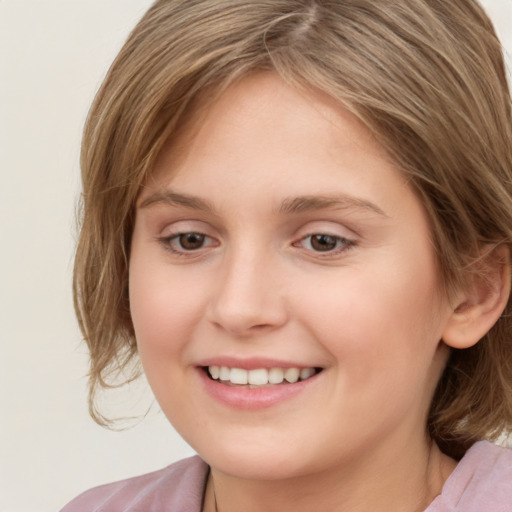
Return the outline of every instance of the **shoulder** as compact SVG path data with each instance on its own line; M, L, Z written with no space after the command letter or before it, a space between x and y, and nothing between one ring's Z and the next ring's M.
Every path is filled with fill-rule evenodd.
M63 508L60 512L169 512L173 511L188 512L199 512L201 509L204 490L209 469L205 462L197 456L184 459L161 470L113 483L100 486L87 491L80 495Z
M468 451L444 485L442 493L427 510L427 512L480 512L485 509L494 512L512 512L512 449L497 446L487 441L481 441L472 446Z

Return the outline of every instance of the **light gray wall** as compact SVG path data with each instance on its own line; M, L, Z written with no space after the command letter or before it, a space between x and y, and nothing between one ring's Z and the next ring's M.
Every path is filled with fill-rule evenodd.
M2 355L0 361L0 512L53 512L74 495L91 486L155 469L191 453L155 408L143 423L126 432L109 432L95 425L88 417L85 399L85 378L87 359L73 315L70 288L72 259L74 203L78 188L78 164L80 132L90 102L109 64L131 27L149 5L150 0L0 0L0 319ZM485 4L494 18L508 51L512 53L512 0L485 0ZM139 410L151 400L143 388L137 387L117 398L122 412L129 413L134 395L140 402Z

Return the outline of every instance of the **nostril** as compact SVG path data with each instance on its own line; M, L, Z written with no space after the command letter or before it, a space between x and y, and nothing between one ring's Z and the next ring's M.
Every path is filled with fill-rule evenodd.
M237 336L246 337L258 333L274 329L285 324L288 318L286 302L280 293L276 293L271 283L267 283L261 272L250 271L245 267L238 271L232 270L231 274L224 276L222 284L212 298L208 306L208 320L225 331Z

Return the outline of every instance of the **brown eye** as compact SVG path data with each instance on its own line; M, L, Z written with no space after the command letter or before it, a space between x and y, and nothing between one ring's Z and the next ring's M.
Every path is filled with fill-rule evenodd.
M180 247L185 250L190 251L196 250L202 248L204 244L206 238L204 234L191 232L192 233L185 233L178 236L178 242Z
M356 245L355 241L346 238L342 236L332 235L325 233L315 233L306 236L293 244L294 246L303 248L309 252L317 253L320 258L320 253L324 253L324 257L334 257L339 256L352 247Z
M331 251L337 248L340 241L338 237L331 236L326 234L314 234L316 235L311 235L310 240L311 248L316 251L320 251L323 252L327 251Z

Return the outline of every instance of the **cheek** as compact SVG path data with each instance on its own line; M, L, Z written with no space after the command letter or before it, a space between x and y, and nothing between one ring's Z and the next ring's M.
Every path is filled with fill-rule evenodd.
M339 280L329 278L326 283L315 282L315 286L322 292L315 295L302 292L302 308L305 316L315 320L315 324L321 328L330 331L332 335L359 340L359 345L378 339L390 341L388 334L400 332L411 337L411 342L423 336L428 327L433 325L436 304L435 289L428 280L424 280L419 276L411 277L403 275L398 278L387 278L384 273L369 275L362 272L345 273Z
M441 337L442 325L435 312L438 307L436 296L436 275L430 263L419 259L408 258L407 261L391 262L381 259L380 264L367 267L377 271L368 272L361 268L343 272L339 279L331 279L323 283L316 280L315 285L320 294L302 293L302 316L308 323L308 327L315 337L330 352L334 359L343 365L343 371L351 378L369 385L372 377L378 375L387 381L398 380L414 372L426 374ZM402 269L398 274L391 271L395 268ZM411 265L410 261L415 261L419 264Z
M178 362L182 356L187 330L193 322L192 318L197 313L191 306L193 299L187 300L187 293L188 287L180 286L179 281L173 280L166 267L153 261L148 261L144 256L132 251L132 258L130 262L129 286L130 294L130 308L139 355L148 379L153 387L153 381L161 376L170 373L164 369Z
M184 394L184 386L181 372L186 346L185 341L187 337L186 333L190 323L189 316L193 312L188 312L180 299L181 295L178 288L167 285L167 280L159 273L149 270L152 266L140 268L135 260L130 266L130 306L139 356L147 379L157 399L166 413L171 410L176 410L183 406L180 399Z
M202 293L201 279L190 275L179 267L169 265L165 260L165 256L156 251L156 255L150 250L143 251L135 247L130 262L129 276L130 308L136 336L140 351L145 350L146 346L163 351L169 350L175 351L186 331L192 327L201 313Z
M340 418L347 410L352 412L352 417L365 417L365 424L362 429L380 425L383 430L408 415L423 419L445 360L437 356L439 343L439 327L432 312L435 305L432 286L416 278L413 292L408 279L385 279L382 275L378 281L370 277L362 278L360 274L356 279L346 279L343 293L332 292L325 295L323 301L310 301L311 318L320 319L309 325L315 337L331 355L336 371L332 373L332 404L340 409Z

